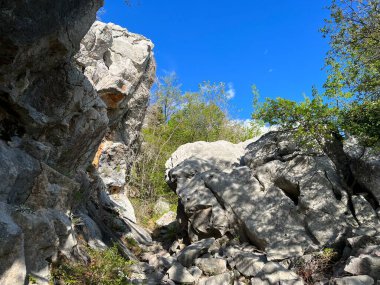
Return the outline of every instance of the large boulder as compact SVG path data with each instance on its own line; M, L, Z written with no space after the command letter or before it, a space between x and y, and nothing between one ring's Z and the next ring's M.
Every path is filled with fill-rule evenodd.
M165 165L167 170L174 168L182 162L191 158L197 158L211 162L213 166L221 170L230 169L235 166L240 165L240 159L244 154L246 145L251 141L235 144L225 141L208 142L201 141L197 142L185 144L179 147L170 157L167 161Z
M213 236L217 238L224 235L237 236L242 240L248 241L259 249L266 251L268 260L280 260L300 256L306 253L326 247L338 246L359 228L376 228L379 220L368 195L353 192L342 179L333 161L325 154L317 149L305 149L294 140L291 133L275 131L267 133L257 140L241 145L246 147L241 150L235 145L220 147L220 142L212 143L199 142L182 146L175 152L167 163L167 167L173 166L167 172L168 183L176 192L179 197L187 224L187 231L191 241ZM371 172L373 177L377 177L379 173Z

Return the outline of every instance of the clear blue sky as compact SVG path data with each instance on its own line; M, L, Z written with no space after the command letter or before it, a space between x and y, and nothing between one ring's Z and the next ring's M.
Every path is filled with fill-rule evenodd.
M310 96L312 84L321 89L326 76L323 66L325 54L328 48L327 42L318 31L324 24L323 19L329 15L325 7L329 4L329 0L215 0L211 1L203 0L184 1L180 0L130 0L133 5L127 6L123 0L105 0L104 13L100 16L102 21L115 23L127 28L129 31L141 34L152 40L155 45L154 49L157 63L157 75L161 76L167 72L176 72L182 85L183 91L196 90L199 83L205 80L231 83L236 94L230 103L235 106L232 117L243 119L249 118L252 111L251 85L256 84L260 91L261 98L269 97L274 98L278 96L294 100L302 100L304 92Z

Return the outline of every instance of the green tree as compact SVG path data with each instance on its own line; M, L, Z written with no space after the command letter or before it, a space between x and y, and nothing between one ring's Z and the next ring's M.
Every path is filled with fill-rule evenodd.
M184 108L177 112L168 122L168 129L169 133L174 133L171 140L173 144L174 142L177 146L187 143L201 140L206 141L214 141L219 139L223 127L226 120L226 114L214 103L207 104L203 102L192 102L187 104Z
M298 103L279 98L275 100L269 99L255 111L253 117L279 126L286 129L292 129L301 141L308 141L321 146L333 137L339 140L347 134L357 136L363 145L379 149L380 135L380 52L379 46L380 40L380 5L378 0L334 0L329 8L331 15L322 31L324 36L330 38L330 49L326 57L326 63L328 74L325 86L325 92L321 96L314 87L312 99L307 98L302 102Z
M164 179L165 167L165 162L178 147L183 144L198 141L206 141L227 140L233 142L243 141L253 137L258 129L246 126L239 122L230 120L227 113L228 101L224 83L211 83L207 81L200 83L198 92L191 92L181 93L179 86L174 76L170 75L162 80L153 94L153 104L149 108L143 130L143 142L141 151L136 159L130 179L132 187L136 187L142 196L149 197L161 196L171 192L166 184Z
M324 36L330 38L330 49L326 58L326 64L328 72L328 76L325 84L326 96L335 101L340 110L341 129L359 138L362 144L379 148L380 134L380 51L380 2L376 0L334 0L330 8L331 15L322 31Z
M289 100L281 98L271 99L267 99L262 105L258 107L253 115L253 119L258 120L262 120L272 125L279 126L282 130L291 131L302 145L310 147L316 147L320 149L324 148L326 139L331 139L338 131L336 111L336 108L328 105L330 104L324 103L321 95L314 94L312 98L305 97L304 101L299 103Z
M327 55L326 62L329 75L325 85L326 89L326 95L331 97L340 99L350 97L354 97L358 100L375 100L380 98L380 53L379 49L380 39L380 2L377 0L333 0L330 10L331 14L330 18L326 20L326 26L321 30L324 36L329 38L330 42L330 49Z
M268 99L256 109L253 115L253 119L261 119L271 124L277 125L280 129L287 130L293 133L300 143L309 147L317 147L331 158L346 185L346 190L351 194L355 186L355 182L349 164L349 160L343 150L343 141L346 135L354 135L358 137L363 145L380 149L380 105L379 101L380 81L380 49L378 48L380 40L380 13L378 0L334 0L330 7L331 15L322 31L325 37L330 37L330 48L326 58L326 63L328 71L324 94L320 95L314 87L312 91L313 96L299 103L281 98L274 99Z
M152 93L151 97L152 103L161 107L162 109L163 121L167 122L172 114L174 114L180 107L182 103L182 94L180 89L181 85L178 83L178 79L176 73L171 73L158 79L156 83L156 87Z

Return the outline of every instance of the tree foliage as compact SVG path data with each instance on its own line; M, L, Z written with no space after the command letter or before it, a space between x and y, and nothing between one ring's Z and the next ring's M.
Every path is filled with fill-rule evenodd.
M235 143L246 140L256 135L260 128L252 126L246 126L238 121L230 120L227 113L228 100L224 83L213 83L206 81L201 83L197 92L182 92L174 74L161 79L152 97L153 104L149 107L145 125L143 129L143 143L140 154L137 158L131 177L132 185L139 189L139 193L151 197L158 195L164 195L169 192L164 179L165 163L172 153L181 145L197 141L208 141L227 140Z
M326 58L326 64L328 68L328 77L325 86L327 95L333 98L345 98L354 97L359 101L372 101L380 98L380 53L379 49L380 41L380 2L377 0L334 0L329 8L331 13L330 19L326 19L326 26L321 30L324 36L330 38L330 49Z
M330 7L331 15L322 31L324 36L330 39L330 50L327 55L326 62L328 69L328 76L325 84L326 94L329 98L335 99L340 109L341 129L359 138L362 144L379 148L380 134L380 101L380 4L379 0L359 0L355 1L343 0L334 0Z
M300 143L304 145L323 148L324 140L332 135L337 129L337 123L336 108L332 107L325 103L320 95L314 94L312 98L306 97L304 101L299 103L289 100L281 98L271 99L267 99L265 103L258 108L253 116L256 119L260 119L272 125L276 125L287 131L292 131Z
M162 78L157 80L155 89L151 97L152 103L156 105L161 107L162 118L166 123L171 116L179 109L182 103L182 99L180 85L178 81L177 77L175 73L170 73Z
M307 98L299 103L280 98L275 100L269 99L263 104L257 107L253 115L254 119L262 119L266 122L277 125L284 129L292 129L301 141L309 141L320 145L329 139L343 137L348 134L358 137L362 144L379 150L380 132L380 51L379 47L380 39L380 5L378 0L334 0L329 8L331 15L322 31L323 35L330 39L330 49L326 57L326 65L328 74L324 88L324 94L319 94L314 88L312 98Z

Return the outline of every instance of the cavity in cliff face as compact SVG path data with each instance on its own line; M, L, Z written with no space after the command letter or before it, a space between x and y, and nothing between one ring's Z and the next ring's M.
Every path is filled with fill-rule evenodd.
M153 44L144 37L130 33L119 26L97 22L90 28L95 20L97 11L104 2L100 0L37 1L7 0L1 2L0 23L0 233L0 284L24 284L30 275L41 284L47 283L49 278L49 265L60 254L70 257L77 255L77 244L71 218L74 214L81 217L90 230L86 231L89 244L102 246L100 230L87 214L96 215L96 207L90 214L86 209L95 205L100 206L113 201L103 197L108 187L122 189L132 150L138 148L138 138L148 99L150 86L153 82L155 67L152 50ZM100 152L98 156L102 162L99 167L115 164L125 167L124 172L111 182L106 175L98 176L96 171L90 166L103 139L103 148L110 148L108 157ZM123 161L115 163L112 154L120 150L118 158ZM108 229L105 222L102 229Z

